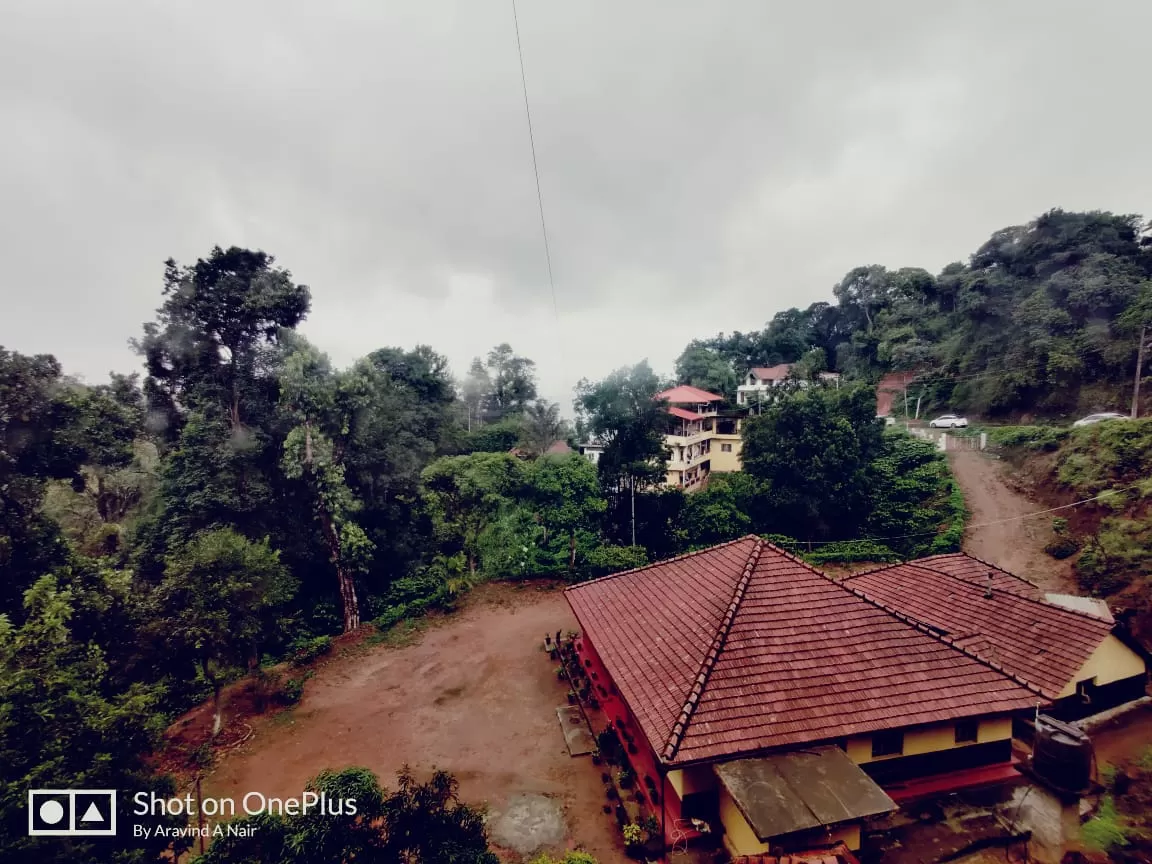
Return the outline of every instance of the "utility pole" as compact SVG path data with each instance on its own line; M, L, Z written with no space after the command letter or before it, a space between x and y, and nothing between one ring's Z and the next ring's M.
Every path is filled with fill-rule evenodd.
M1143 325L1141 329L1137 360L1134 383L1132 404L1131 409L1131 419L1137 419L1139 411L1139 395L1144 355L1146 345L1147 325Z
M630 477L631 497L631 533L632 547L636 546L636 534L635 511L635 476Z

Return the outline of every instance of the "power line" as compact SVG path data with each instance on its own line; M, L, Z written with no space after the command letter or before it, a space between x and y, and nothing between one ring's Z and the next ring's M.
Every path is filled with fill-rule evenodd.
M1016 521L1020 521L1042 515L1072 508L1108 497L1114 494L1123 493L1141 488L1138 484L1123 488L1106 490L1095 496L1067 504L1016 516L980 523L967 525L966 530L974 528L982 528ZM812 541L795 540L797 546L822 545L841 543L894 540L937 535L939 530L927 531L881 537L865 537L842 540Z
M533 167L534 172L538 203L549 282L558 331L560 325L557 299L553 275L547 229L534 138L533 128L528 95L524 62L515 0L512 0L512 8L526 114Z

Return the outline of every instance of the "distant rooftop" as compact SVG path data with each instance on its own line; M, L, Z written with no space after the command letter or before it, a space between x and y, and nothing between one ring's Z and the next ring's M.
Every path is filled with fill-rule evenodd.
M673 405L680 404L696 404L723 401L723 397L689 385L679 385L654 395L654 399L668 402Z

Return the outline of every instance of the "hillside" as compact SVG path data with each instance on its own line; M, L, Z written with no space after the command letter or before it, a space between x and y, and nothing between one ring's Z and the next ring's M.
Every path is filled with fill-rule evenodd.
M1146 644L1152 644L1152 453L1152 418L1135 421L1111 421L1077 429L1060 429L1049 427L1003 427L992 432L991 438L1010 466L1012 479L1031 497L1054 507L1102 495L1100 499L1054 514L1048 551L1055 557L1071 559L1074 576L1083 592L1106 598L1117 608L1131 611L1136 632Z
M1056 209L1027 224L1000 229L965 261L948 264L937 276L917 267L858 266L832 288L835 301L780 311L760 332L723 334L691 343L678 360L677 371L682 381L729 392L750 367L799 362L808 373L830 368L847 376L874 381L888 371L925 369L913 394L925 396L925 411L944 406L989 416L1036 415L1058 417L1129 405L1140 328L1152 321L1152 234L1140 216L1099 212L1073 213Z

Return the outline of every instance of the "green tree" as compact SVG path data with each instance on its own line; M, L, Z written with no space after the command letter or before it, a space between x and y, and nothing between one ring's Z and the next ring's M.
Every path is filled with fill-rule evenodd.
M42 506L47 482L56 478L81 483L80 468L86 458L82 442L75 433L78 409L62 379L59 363L49 355L26 356L0 348L0 612L19 617L23 592L43 574L65 563L68 554L56 525L43 514Z
M591 434L605 443L605 450L598 463L604 487L618 491L622 489L635 490L664 480L668 455L663 436L668 424L667 406L655 398L665 387L645 360L633 367L616 370L604 380L594 384L583 379L577 386L576 409Z
M279 560L279 554L264 541L255 544L228 528L204 533L169 557L165 577L152 596L155 628L180 658L195 664L213 691L213 738L218 734L222 724L221 689L229 669L256 664L261 643L274 631L277 613L292 597L296 586Z
M676 361L675 368L678 383L690 385L723 396L730 401L734 399L738 381L730 360L721 355L716 349L694 341L684 351Z
M110 670L105 653L98 644L77 639L74 627L78 604L85 602L72 588L61 588L56 576L43 576L25 593L23 624L17 627L0 614L0 864L61 864L99 860L138 864L161 861L171 840L132 838L131 816L121 820L120 837L97 844L78 838L28 838L27 790L38 788L113 788L153 791L166 797L175 793L172 782L151 777L143 760L164 728L154 690L137 683L118 693L110 689ZM177 841L176 852L188 846Z
M491 390L487 396L487 414L497 419L513 414L522 413L529 404L537 398L534 361L515 354L509 343L502 343L489 352L486 364L491 383Z
M827 537L834 531L844 537L851 536L865 518L869 465L881 450L882 425L874 419L875 395L866 387L834 390L815 387L774 404L760 416L750 420L744 425L742 459L745 472L765 484L773 516L774 532L809 540Z
M476 453L464 456L443 457L430 464L422 474L427 500L436 524L441 553L446 556L464 553L471 576L476 574L482 536L489 527L506 514L523 487L525 470L521 462L507 453Z
M598 529L600 517L607 510L607 503L601 494L595 467L584 458L576 454L547 456L533 463L527 473L527 496L538 523L543 529L545 544L550 536L568 535L567 569L570 574L576 568L578 532L594 532Z
M145 324L143 338L136 343L137 351L145 358L148 374L144 390L153 409L165 412L173 426L178 426L182 409L214 407L225 415L233 432L253 422L245 403L264 387L265 348L276 343L282 328L293 328L306 316L310 306L309 288L294 284L289 271L276 267L274 257L261 251L215 247L207 259L199 259L194 266L179 267L171 258L165 264L163 294L166 300L157 312L158 322Z
M498 859L488 848L483 814L459 801L457 780L446 772L436 771L427 783L418 783L407 767L398 774L398 789L390 793L381 789L375 775L365 768L349 768L339 772L324 772L307 784L308 791L325 794L327 801L354 802L355 813L335 817L315 812L293 816L255 816L240 820L240 824L257 829L244 836L238 833L218 839L196 864L351 864L498 864Z
M709 477L708 485L686 498L684 508L677 527L682 544L687 548L710 546L745 535L753 528L752 514L756 509L757 482L745 473L724 474L716 473Z
M314 510L328 550L330 562L336 573L343 615L344 632L349 632L360 627L360 606L356 586L356 574L368 568L373 550L372 543L353 516L362 506L347 484L344 463L351 418L356 414L358 406L372 401L373 393L380 383L371 364L359 364L346 374L335 374L327 357L298 336L290 341L280 380L282 411L297 424L288 434L284 443L283 469L287 477L304 480L312 496Z
M538 457L544 454L551 445L558 440L562 440L568 435L568 425L560 416L558 404L540 400L526 408L521 418L519 444L531 457Z

